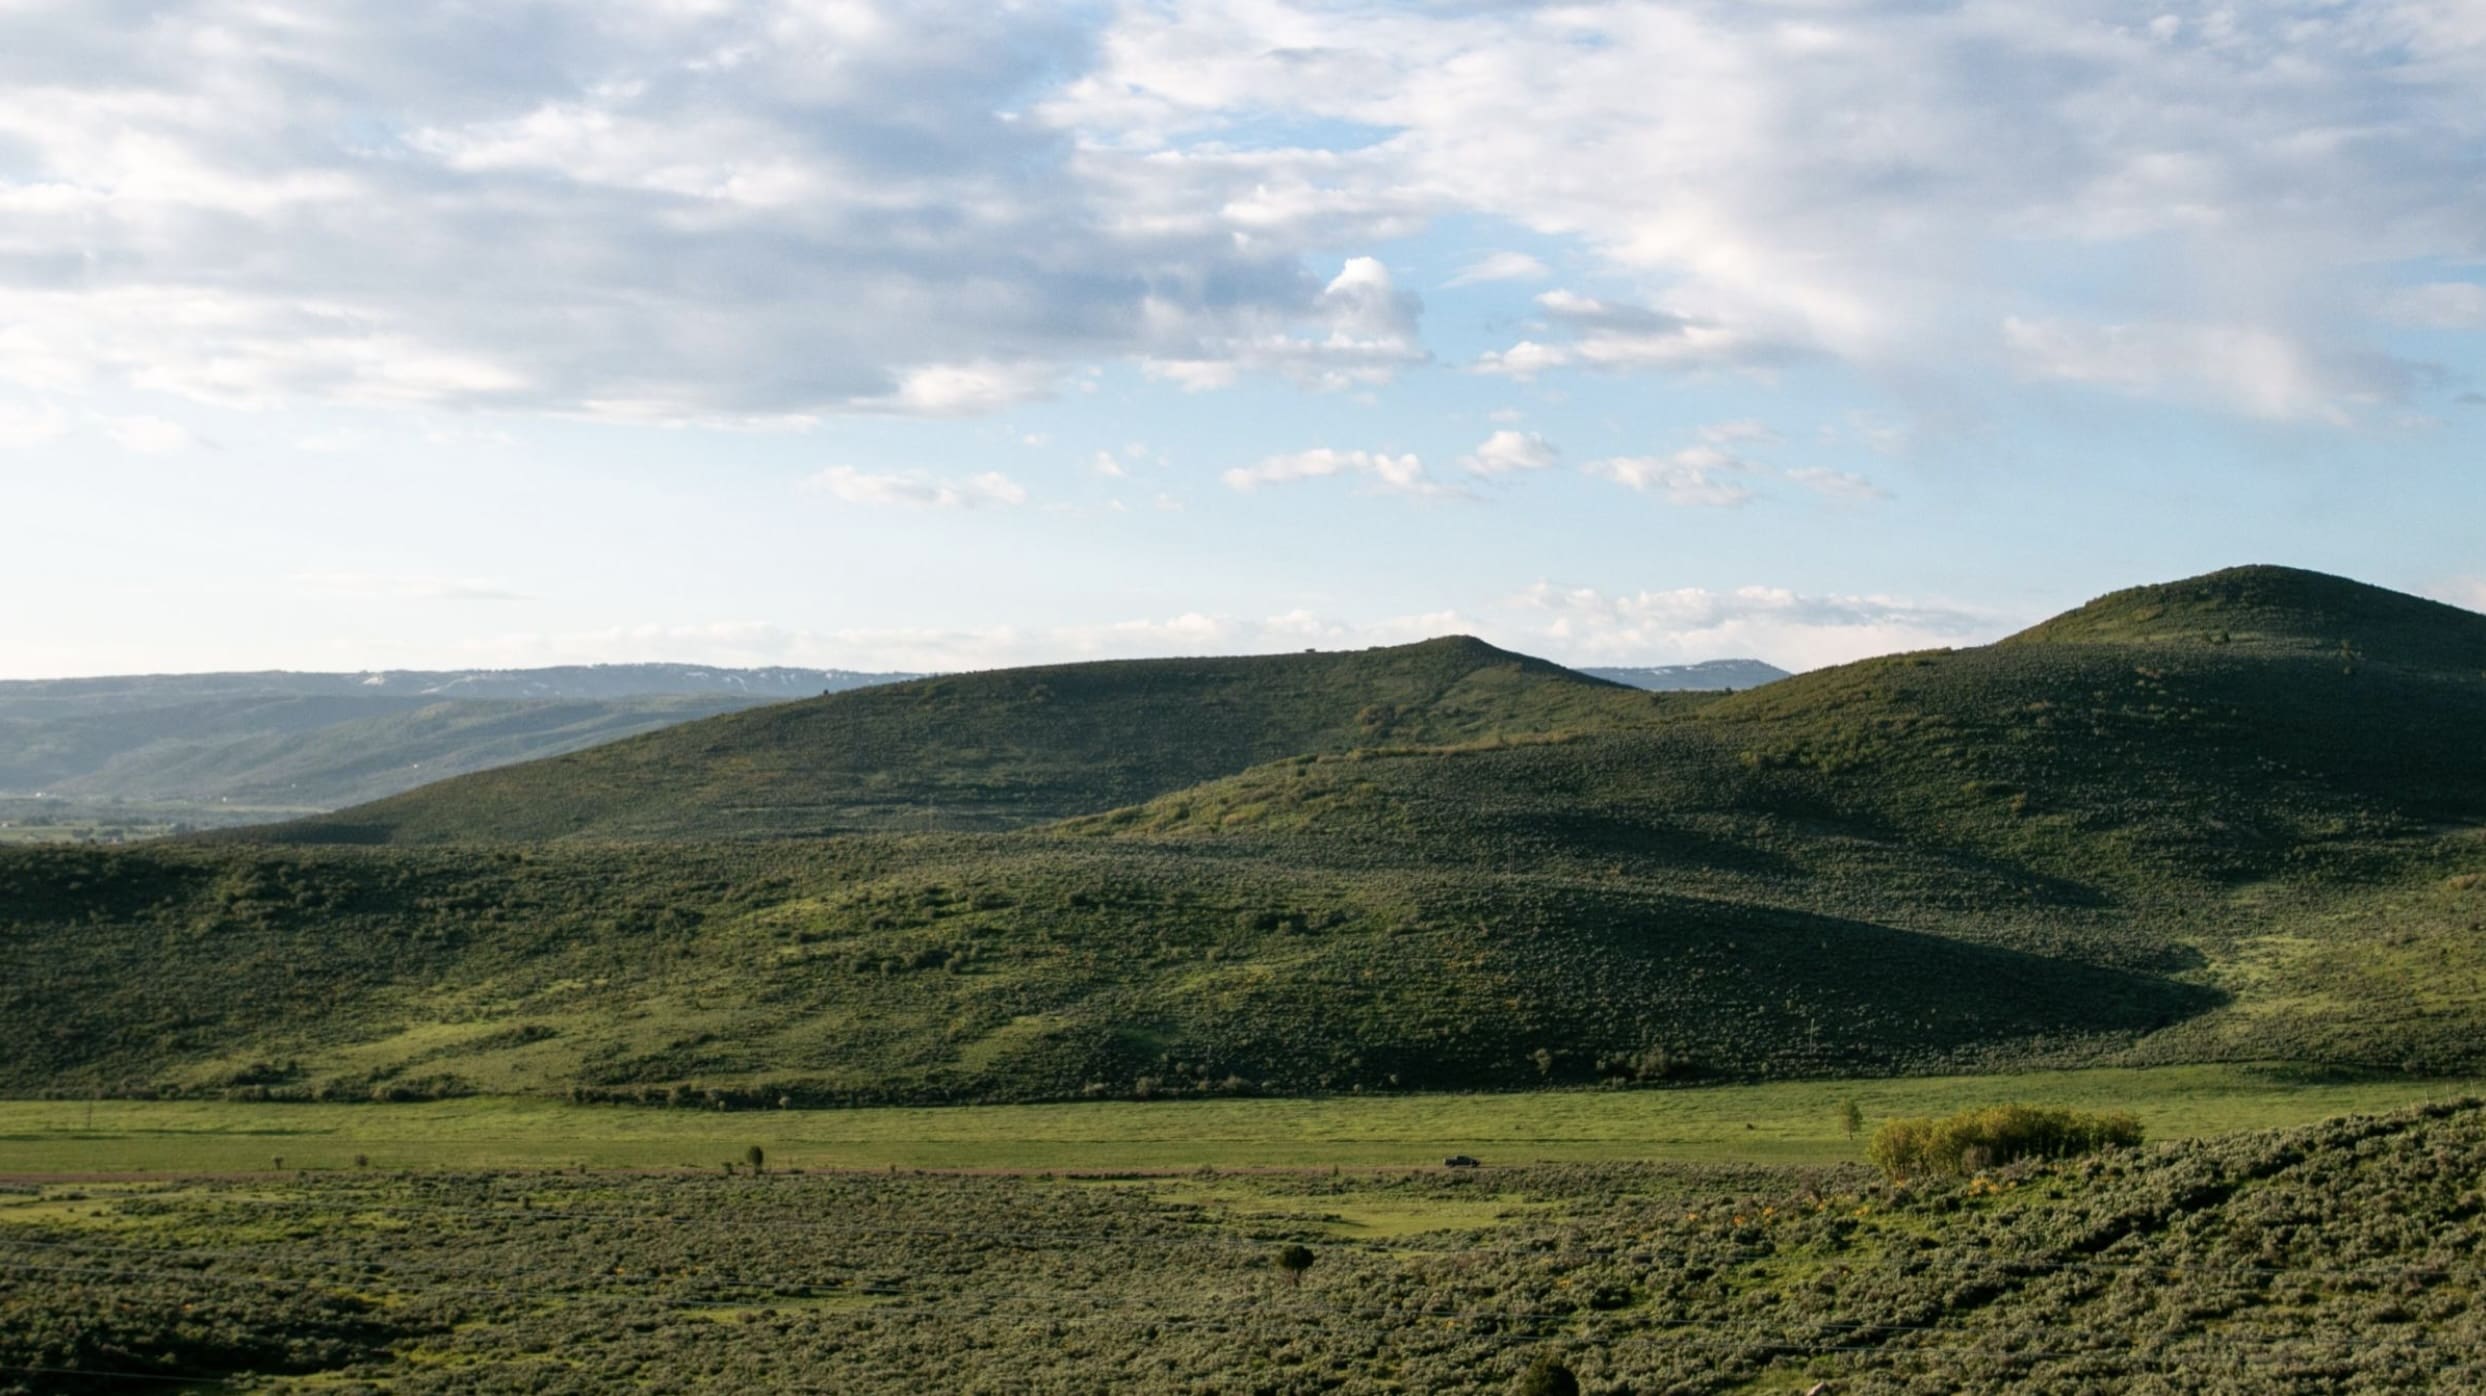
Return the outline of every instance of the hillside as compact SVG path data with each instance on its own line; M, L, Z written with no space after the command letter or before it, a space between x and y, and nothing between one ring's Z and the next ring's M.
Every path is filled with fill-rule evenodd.
M735 709L910 676L795 669L734 670L682 665L641 664L520 670L201 674L0 682L0 798L41 795L71 810L108 810L117 805L151 806L172 817L215 820L234 809L252 812L323 810L373 800L451 775L551 755Z
M2211 644L2143 627L1870 660L1728 696L1638 694L1460 639L1347 655L1069 666L895 686L726 716L255 835L122 853L0 855L0 1088L383 1094L524 1090L654 1099L709 1091L725 1102L972 1099L1679 1081L2105 1062L2271 1059L2430 1073L2486 1068L2486 673L2449 665L2477 617L2454 611L2375 662L2292 642ZM2305 578L2302 634L2393 601L2350 582Z
M1433 745L1645 720L1658 709L1651 697L1457 636L1393 649L1258 657L1104 662L963 674L869 688L717 718L550 761L469 776L370 805L269 830L262 836L280 841L363 843L814 835L852 829L1005 829L1130 803L1287 755L1393 744Z
M2007 639L2002 644L2143 644L2184 648L2232 646L2323 655L2347 663L2385 663L2475 673L2486 670L2486 614L2310 571L2265 565L2233 568L2175 582L2114 592Z

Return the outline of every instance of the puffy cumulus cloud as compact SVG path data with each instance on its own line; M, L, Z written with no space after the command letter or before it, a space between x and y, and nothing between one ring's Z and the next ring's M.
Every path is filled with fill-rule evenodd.
M2155 375L2101 371L2073 352L2085 381L2262 416L2334 421L2427 380L2369 364L2377 284L2398 263L2474 261L2485 249L2486 193L2472 156L2486 141L2486 42L2468 8L2426 0L2238 6L2121 1L2086 7L1612 0L1549 5L1344 6L1319 0L1165 0L1118 10L1096 64L1043 108L1095 158L1127 170L1170 169L1218 195L1191 208L1282 205L1264 225L1368 236L1444 211L1499 218L1582 249L1646 302L1635 314L1573 294L1547 299L1545 326L1485 357L1478 367L1522 377L1567 368L1697 370L1813 353L1903 373L1975 372L2005 319L2097 325L2164 324L2163 338L2212 348L2206 357L2146 354ZM1352 151L1238 146L1289 119L1295 129L1355 129ZM2467 323L2466 293L2434 292L2399 303L2397 317Z
M1303 262L1307 246L1352 246L1390 220L1330 213L1329 183L1367 181L1309 158L1264 171L1258 204L1171 161L1092 159L1086 133L1036 116L1034 107L1097 62L1099 13L1074 7L958 0L548 0L517 6L336 6L308 0L162 0L122 24L78 6L0 5L0 383L47 393L134 387L251 406L305 399L553 411L633 420L791 422L842 410L954 416L1042 396L1077 368L1112 359L1179 362L1195 380L1267 369L1319 383L1372 383L1421 358L1413 302L1363 259L1325 282Z
M1555 465L1559 455L1558 449L1540 436L1515 430L1496 430L1462 460L1469 473L1486 476L1494 476L1547 469Z
M955 480L917 472L874 473L840 465L827 468L803 482L803 489L855 505L945 509L1022 505L1030 496L1025 487L1000 472L986 472Z
M1672 504L1687 507L1736 507L1750 500L1754 492L1731 477L1756 473L1754 465L1713 445L1695 445L1664 456L1611 457L1587 463L1585 472L1641 492L1660 495Z
M1197 337L1181 355L1149 357L1141 364L1145 373L1195 391L1227 387L1247 372L1271 372L1314 390L1336 390L1385 384L1407 367L1427 362L1431 357L1418 340L1421 299L1398 288L1388 268L1375 258L1350 258L1296 321L1312 324L1309 334L1271 312L1235 317L1240 321L1262 321L1254 332Z
M1782 467L1749 458L1728 448L1735 443L1763 447L1779 444L1783 438L1766 424L1752 419L1714 423L1698 430L1699 442L1665 455L1611 457L1586 463L1584 472L1642 492L1659 495L1674 505L1686 507L1737 507L1750 501L1756 493L1745 481L1781 479L1822 497L1854 503L1886 500L1889 493L1863 475L1822 466Z
M1759 371L1807 355L1915 374L1971 372L2002 336L2032 382L2076 381L2283 420L2348 421L2434 380L2376 353L2368 337L2384 321L2474 330L2480 311L2465 282L2392 291L2408 267L2486 257L2486 193L2472 154L2486 144L2486 46L2468 9L2434 0L2077 7L1642 0L1389 6L1310 0L1167 0L1110 7L928 0L536 0L524 5L351 5L304 0L172 0L99 10L45 0L0 7L0 384L41 396L135 388L250 405L301 399L555 411L637 420L795 422L837 411L966 414L1045 395L1093 364L1126 361L1192 389L1266 373L1317 389L1367 388L1426 361L1416 303L1367 252L1448 216L1504 222L1580 255L1600 292L1548 291L1532 324L1474 365L1491 373ZM1549 269L1521 252L1493 252L1457 281L1530 281Z
M1344 476L1361 478L1382 491L1420 495L1454 494L1455 490L1432 479L1417 454L1319 448L1268 457L1250 466L1233 468L1223 472L1222 479L1233 490L1249 492L1268 485Z
M1540 583L1512 598L1516 608L1535 617L1534 631L1542 650L1576 663L1673 663L1725 657L1754 657L1799 670L1895 652L1981 642L2012 628L2003 618L1976 610L1882 596L1808 595L1781 588L1753 586L1722 591L1699 587L1619 593Z

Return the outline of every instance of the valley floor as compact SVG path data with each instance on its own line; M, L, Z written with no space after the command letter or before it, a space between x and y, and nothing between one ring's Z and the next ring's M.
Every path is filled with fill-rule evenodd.
M1590 1394L1831 1390L1835 1393L2472 1390L2486 1386L2486 1332L2473 1299L2486 1278L2486 1107L2470 1101L2004 1169L1963 1182L1892 1185L1856 1164L1547 1163L1451 1170L1228 1172L1114 1179L905 1171L691 1173L320 1169L272 1177L0 1186L0 1393L206 1388L247 1391L548 1392L1377 1393L1529 1391L1529 1368L1558 1363ZM2213 1112L2278 1109L2240 1084L2200 1080L2175 1088ZM1088 1121L1181 1115L1125 1105Z
M1831 1164L1860 1160L1863 1140L1847 1135L1842 1106L1856 1101L1867 1132L1881 1120L2006 1102L2134 1112L2156 1140L2286 1126L2486 1091L2486 1080L2308 1076L2299 1068L2212 1065L1663 1089L737 1112L570 1104L535 1098L477 1098L389 1105L183 1101L0 1101L0 1177L183 1174L349 1169L360 1156L376 1169L632 1168L713 1170L755 1145L786 1168L1083 1171L1427 1166L1460 1152L1494 1163L1622 1161Z

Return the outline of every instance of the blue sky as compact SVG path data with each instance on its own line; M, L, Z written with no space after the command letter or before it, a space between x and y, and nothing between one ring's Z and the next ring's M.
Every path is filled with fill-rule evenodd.
M923 669L1141 654L1362 646L1459 630L1573 663L1658 663L1750 654L1792 667L1990 638L2104 590L2249 561L2287 561L2486 608L2486 13L2459 3L2006 6L1865 0L1583 5L1194 0L1116 5L624 0L390 7L261 0L13 0L0 10L0 574L0 676L273 667L344 669L669 659Z

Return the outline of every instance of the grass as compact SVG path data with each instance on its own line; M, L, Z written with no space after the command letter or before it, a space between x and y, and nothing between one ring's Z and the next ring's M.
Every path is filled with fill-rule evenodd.
M1648 695L1458 639L1351 654L1062 666L906 683L758 710L424 790L325 822L130 850L0 850L0 1093L338 1101L516 1095L755 1108L1530 1089L1624 1080L1713 1083L2282 1058L2425 1077L2486 1073L2486 676L2465 664L2486 619L2332 578L2260 569L2120 597L1998 646L1869 660L1731 695Z
M1465 1151L1492 1165L1630 1160L1718 1163L1820 1164L1861 1160L1864 1136L1846 1138L1837 1114L1853 1098L1870 1128L1881 1120L2004 1102L2132 1111L2158 1140L2291 1125L2481 1091L2486 1081L2307 1080L2292 1071L2243 1066L2191 1066L1666 1090L1268 1100L1216 1100L738 1113L584 1107L534 1099L478 1098L390 1106L107 1101L81 1102L0 1102L0 1174L164 1174L269 1171L280 1156L286 1169L349 1170L360 1153L377 1169L454 1170L575 1167L714 1170L758 1142L773 1168L1076 1171L1438 1167L1444 1156Z
M1841 1391L2476 1390L2486 1385L2486 1221L2474 1189L2486 1155L2486 1106L2470 1101L2011 1166L1962 1181L1883 1182L1862 1167L1593 1161L1453 1170L1196 1171L1140 1180L904 1170L791 1173L315 1170L271 1176L1 1185L0 1338L0 1392L130 1390L142 1379L216 1380L254 1391L1178 1391L1200 1393L1508 1393L1528 1365L1559 1361L1591 1392ZM2162 1074L2053 1083L2080 1096L2141 1097L2189 1122L2256 1111L2254 1083Z

